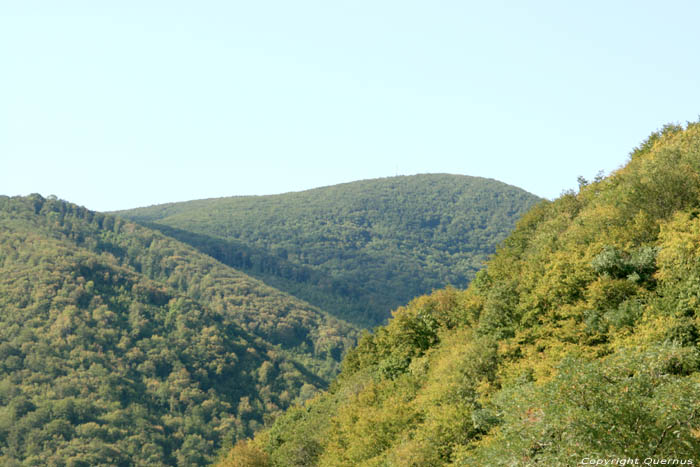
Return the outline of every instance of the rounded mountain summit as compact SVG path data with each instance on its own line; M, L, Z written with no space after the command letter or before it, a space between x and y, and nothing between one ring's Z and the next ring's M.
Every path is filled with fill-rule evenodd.
M189 244L220 261L313 304L334 315L364 327L381 324L388 318L392 309L405 304L412 298L446 286L465 287L502 240L511 232L517 219L542 199L521 189L492 179L451 174L422 174L359 181L303 191L275 195L227 197L165 204L116 212L121 216L152 227Z

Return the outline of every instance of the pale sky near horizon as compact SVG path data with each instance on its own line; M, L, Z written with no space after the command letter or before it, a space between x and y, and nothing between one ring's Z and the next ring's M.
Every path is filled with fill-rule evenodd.
M51 194L96 210L112 210L199 198L288 192L362 179L421 173L453 173L494 178L551 199L575 185L578 174L591 179L599 170L609 172L624 164L630 151L663 124L697 121L700 114L700 4L691 1L487 2L455 1L129 1L17 1L0 1L0 195Z

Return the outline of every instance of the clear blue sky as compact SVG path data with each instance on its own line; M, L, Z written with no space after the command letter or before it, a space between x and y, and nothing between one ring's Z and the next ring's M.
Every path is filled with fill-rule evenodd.
M354 180L406 174L445 172L495 178L551 199L575 185L578 174L591 179L599 170L610 171L624 164L631 149L664 123L696 121L700 112L700 8L698 2L592 1L308 1L47 1L17 0L0 4L0 194L14 195L36 192L61 198L101 211L198 198L288 192Z

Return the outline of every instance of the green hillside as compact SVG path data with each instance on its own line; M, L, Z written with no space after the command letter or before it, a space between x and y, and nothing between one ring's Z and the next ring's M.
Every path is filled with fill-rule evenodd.
M344 361L342 373L329 390L303 406L292 408L252 441L239 443L220 465L423 466L455 465L476 466L563 466L624 458L638 459L638 465L695 465L700 459L700 123L683 128L669 125L634 150L627 165L605 179L581 183L580 191L565 194L553 202L544 202L529 212L466 291L447 289L413 300L408 306L397 309L388 325L364 337Z
M364 327L374 326L385 321L391 309L405 304L414 297L451 284L463 288L512 228L516 220L538 201L537 197L517 188L493 180L466 176L433 174L361 181L283 195L212 199L161 205L119 212L118 214L157 229L191 245L223 262L254 276L273 286L305 300L339 317Z
M35 196L0 199L0 465L101 465L201 465L212 461L219 447L249 435L283 409L325 387L346 350L356 339L356 329L303 302L280 292L158 232L58 200Z

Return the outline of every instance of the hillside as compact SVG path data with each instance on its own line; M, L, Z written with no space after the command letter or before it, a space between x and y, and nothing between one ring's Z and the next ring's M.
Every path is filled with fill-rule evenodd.
M512 229L516 220L540 199L522 190L490 179L455 175L431 174L361 181L282 195L212 199L161 205L118 212L122 216L157 229L265 282L309 302L338 317L363 327L370 327L384 322L393 308L405 304L414 297L448 285L465 287L496 247Z
M0 465L201 465L212 461L217 449L255 431L281 410L325 387L346 350L356 339L355 329L308 304L276 290L155 231L61 201L36 196L11 198L0 197L0 428Z
M540 204L526 215L465 292L449 288L417 299L395 311L388 325L364 336L343 362L343 371L329 389L304 406L293 408L250 442L240 442L219 465L424 466L569 465L624 458L638 459L638 464L690 465L700 460L700 144L700 122L687 127L667 126L633 151L628 164L605 179L581 183L580 191L567 193L555 201Z

